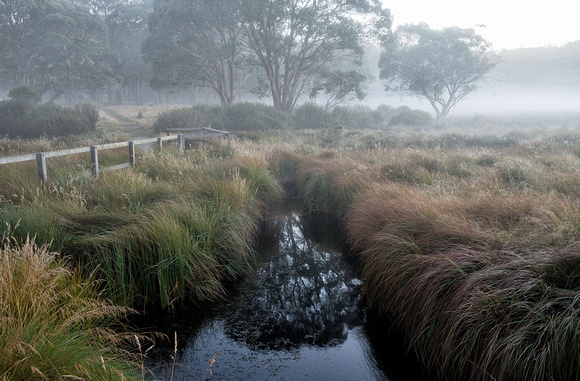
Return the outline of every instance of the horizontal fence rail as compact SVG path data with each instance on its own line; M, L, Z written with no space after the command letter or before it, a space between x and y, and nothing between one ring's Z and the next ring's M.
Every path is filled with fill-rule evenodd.
M90 152L91 160L91 171L94 176L98 177L100 171L98 157L99 150L103 150L128 147L129 151L129 162L103 168L105 170L115 170L135 166L135 146L147 144L157 143L161 150L164 141L177 140L177 144L180 150L185 149L185 142L186 138L196 138L219 137L220 141L223 136L227 136L228 146L231 150L231 136L230 132L217 130L206 127L200 128L176 129L171 129L172 131L189 132L188 134L182 134L168 135L164 137L137 139L130 141L103 144L63 150L20 155L5 157L0 157L0 165L14 163L36 160L38 173L41 181L45 183L48 178L46 159L49 158Z
M228 146L231 150L231 133L226 131L219 130L208 127L199 127L195 128L185 128L171 129L167 129L167 135L169 136L171 132L183 132L181 133L188 132L187 137L192 135L198 138L219 137L221 142L221 138L225 136L227 139Z

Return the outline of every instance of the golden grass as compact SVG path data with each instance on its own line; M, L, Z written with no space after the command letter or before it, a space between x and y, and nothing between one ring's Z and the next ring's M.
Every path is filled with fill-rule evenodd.
M57 380L71 378L90 380L102 380L137 379L136 365L128 354L118 350L127 337L112 328L131 311L125 307L117 307L99 296L95 280L83 280L45 247L37 247L32 239L21 245L14 243L10 237L4 236L0 253L0 367L0 379L20 380L31 379Z

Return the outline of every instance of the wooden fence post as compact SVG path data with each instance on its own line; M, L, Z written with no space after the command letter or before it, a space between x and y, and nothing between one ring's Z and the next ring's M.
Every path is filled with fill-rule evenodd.
M37 166L39 176L42 183L45 184L47 181L47 175L46 158L44 152L40 152L36 154Z
M129 150L129 157L130 165L133 167L135 167L135 161L136 163L135 156L135 145L133 141L129 141L129 146L128 144Z
M227 135L228 146L230 150L232 146L231 141L231 135L229 132Z
M184 134L179 134L178 137L178 146L180 150L184 150L185 148L185 143Z
M163 145L163 141L161 137L158 137L157 140L157 142L159 146L159 150L161 150Z
M91 160L91 166L92 174L96 177L98 178L99 174L98 152L98 148L95 146L90 146Z

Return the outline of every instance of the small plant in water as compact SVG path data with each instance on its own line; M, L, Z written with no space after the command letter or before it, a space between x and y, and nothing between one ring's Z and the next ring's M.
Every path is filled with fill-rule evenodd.
M216 360L215 359L217 356L221 354L221 352L216 352L208 362L208 368L207 366L206 371L202 380L203 381L204 381L208 372L209 372L210 375L213 375L212 370L213 369L211 369Z

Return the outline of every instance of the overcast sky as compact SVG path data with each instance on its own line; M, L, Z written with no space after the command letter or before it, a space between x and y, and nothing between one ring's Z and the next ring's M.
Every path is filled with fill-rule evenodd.
M450 26L458 26L462 28L473 28L487 40L493 44L493 49L512 49L520 47L531 47L544 46L552 44L558 45L568 42L580 40L580 25L578 21L578 0L524 1L518 0L382 0L385 6L390 9L394 20L394 29L401 24L425 22L431 27L437 29ZM478 25L486 25L485 29Z

